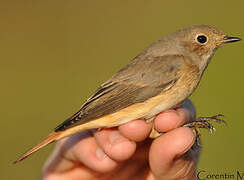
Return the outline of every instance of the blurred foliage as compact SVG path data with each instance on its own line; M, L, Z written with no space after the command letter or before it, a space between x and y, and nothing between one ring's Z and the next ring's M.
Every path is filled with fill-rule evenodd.
M23 179L28 180L39 179L42 167L53 146L49 146L23 162L16 165L10 164L16 157L47 135L53 128L78 109L87 97L103 82L119 69L126 64L143 49L162 36L186 26L194 24L208 24L216 26L229 34L243 37L244 25L241 20L243 13L244 1L236 0L234 5L228 1L214 1L210 0L200 1L193 0L183 1L135 0L131 1L127 0L122 1L110 0L101 1L97 0L66 1L60 0L47 1L15 0L11 1L0 0L0 75L1 89L0 98L1 130L0 134L1 146L0 179ZM228 122L228 126L216 125L217 132L213 134L203 131L203 151L198 168L212 172L231 172L243 169L244 158L243 153L244 148L243 133L242 105L244 98L242 94L244 90L243 79L243 70L244 64L242 51L243 43L226 45L218 51L212 61L201 82L200 86L191 98L195 104L199 115L214 115L218 113L224 113Z

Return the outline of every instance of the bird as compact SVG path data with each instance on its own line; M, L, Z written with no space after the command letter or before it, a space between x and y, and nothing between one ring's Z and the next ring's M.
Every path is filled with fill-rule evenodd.
M152 121L156 115L169 109L179 107L194 91L198 85L204 72L217 49L224 44L242 40L238 37L227 36L224 32L212 26L208 25L193 25L181 29L173 33L166 35L153 43L134 58L125 66L99 87L87 100L76 113L71 116L55 128L53 132L48 135L45 139L15 160L13 163L17 163L43 147L51 143L72 135L76 133L96 129L116 127L136 119L143 119L148 122Z

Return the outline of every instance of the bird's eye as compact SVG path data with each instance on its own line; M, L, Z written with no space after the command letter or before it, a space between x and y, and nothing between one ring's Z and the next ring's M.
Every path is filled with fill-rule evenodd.
M197 36L197 41L202 44L206 43L207 41L207 37L204 35L201 35Z

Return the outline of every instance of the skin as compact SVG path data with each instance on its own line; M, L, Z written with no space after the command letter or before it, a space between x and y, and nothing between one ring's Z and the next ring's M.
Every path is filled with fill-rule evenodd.
M106 180L116 179L121 180L133 179L137 180L161 180L165 179L169 180L174 179L190 180L195 179L195 169L200 150L199 148L191 149L195 141L195 137L193 131L189 128L181 126L184 124L195 119L195 108L188 99L180 108L174 109L158 114L153 123L155 128L160 132L164 132L164 134L153 140L147 138L149 135L152 127L152 123L147 123L143 120L136 120L112 129L105 129L98 131L75 134L58 142L54 150L44 166L42 176L42 180L77 180L82 179L91 180L95 180L99 179Z

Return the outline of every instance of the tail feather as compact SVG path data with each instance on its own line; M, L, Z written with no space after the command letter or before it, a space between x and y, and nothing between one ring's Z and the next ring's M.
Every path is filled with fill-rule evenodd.
M37 151L43 147L53 142L58 139L59 135L60 137L60 132L54 132L52 133L46 138L38 144L22 155L16 160L12 163L15 164L21 161L29 156L33 153Z
M53 142L61 139L65 137L70 136L78 132L83 132L90 129L98 128L102 127L106 127L107 122L107 118L104 118L106 119L101 121L100 119L99 119L90 123L86 123L72 127L68 129L61 131L62 130L58 131L52 133L42 141L38 144L25 153L12 163L15 164L21 161L29 156L43 147ZM97 124L96 121L99 121Z

